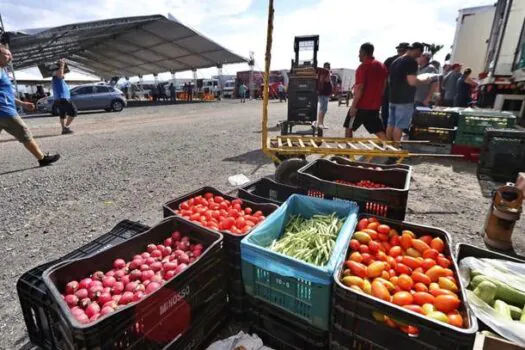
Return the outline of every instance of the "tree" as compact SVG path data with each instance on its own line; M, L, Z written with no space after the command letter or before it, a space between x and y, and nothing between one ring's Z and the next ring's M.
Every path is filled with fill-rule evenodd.
M444 47L444 45L434 44L426 44L428 48L428 51L431 53L432 57Z

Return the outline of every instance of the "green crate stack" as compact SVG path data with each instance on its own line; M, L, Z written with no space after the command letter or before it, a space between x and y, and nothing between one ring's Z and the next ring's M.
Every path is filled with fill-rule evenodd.
M506 112L484 111L462 111L459 116L458 123L458 129L454 144L480 148L483 144L485 129L490 128L497 129L510 128L514 128L516 121L516 117L510 113Z

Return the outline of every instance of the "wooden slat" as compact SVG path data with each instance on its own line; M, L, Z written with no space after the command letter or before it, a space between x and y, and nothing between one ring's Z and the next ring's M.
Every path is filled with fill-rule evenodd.
M345 147L337 142L334 143L336 144L338 148L343 149L345 149Z
M349 144L350 148L357 149L355 150L359 149L357 146L350 142L346 142L348 146Z
M292 148L292 143L290 139L291 138L287 138L286 140L288 147Z
M385 149L385 148L380 146L373 141L369 141L370 143L371 144L376 148L382 151L386 150Z
M298 139L298 141L301 147L304 148L305 146L304 141L303 143L302 139Z
M371 148L367 145L361 141L357 142L366 149L369 150L373 149Z
M312 140L310 140L311 145L316 148L318 148L318 145Z
M278 139L277 137L278 144L278 148L282 148L282 141L280 137Z
M397 151L396 152L400 150L388 144L385 144L385 147L393 151Z

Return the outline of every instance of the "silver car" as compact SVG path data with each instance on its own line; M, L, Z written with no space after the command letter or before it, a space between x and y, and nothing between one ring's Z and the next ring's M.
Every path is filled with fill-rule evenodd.
M85 85L81 85L71 89L71 99L79 111L103 109L107 111L111 111L120 112L127 106L127 102L123 92L116 88L108 85L98 84L87 84ZM54 115L58 115L57 107L54 104L54 100L53 96L49 96L38 101L37 106L38 111L51 113Z

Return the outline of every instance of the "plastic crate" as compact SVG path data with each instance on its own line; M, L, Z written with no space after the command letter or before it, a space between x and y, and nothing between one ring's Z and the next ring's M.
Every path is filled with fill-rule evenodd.
M226 291L226 282L224 274L224 259L222 247L222 235L175 217L170 217L143 233L105 250L77 260L68 260L50 268L44 272L43 279L50 292L50 297L56 301L54 305L59 318L59 330L65 342L64 348L131 349L161 349L191 328L192 321L205 311L210 303L216 304L220 302L212 298L218 293L222 292L223 302L227 306ZM112 268L113 261L117 256L129 261L135 254L143 251L149 242L163 242L175 229L188 236L192 241L202 244L205 248L204 253L185 270L167 282L158 290L136 303L130 304L92 323L82 325L72 317L68 307L62 299L60 292L68 281L82 277L98 270L106 271Z
M351 202L336 202L298 195L294 195L241 242L242 272L245 291L251 296L264 301L290 313L315 327L324 330L328 330L330 311L330 302L332 286L331 276L337 261L348 244L351 235L355 227L358 208L356 204ZM273 251L268 248L272 241L282 235L288 216L298 214L308 217L318 214L331 214L335 212L338 217L345 218L345 222L339 234L329 262L325 266L320 267L301 261Z
M300 188L282 184L268 178L262 178L238 189L238 197L247 200L257 203L272 203L277 205L281 205L284 202L293 194L306 194L307 191Z
M458 115L459 115L457 111L439 110L421 110L417 108L416 109L412 119L412 125L418 127L429 128L427 127L437 128L454 129L457 125L458 119Z
M45 284L42 275L46 269L65 260L78 259L108 248L124 241L132 237L149 229L149 227L133 221L125 220L116 225L111 231L101 236L78 249L57 260L36 267L22 275L17 282L17 291L29 338L32 343L44 349L63 349L64 340L59 330L58 314L56 310L56 302L50 297L49 290Z
M300 186L309 190L308 195L337 200L349 200L357 202L361 211L376 215L399 219L404 219L407 205L411 174L411 169L407 171L394 169L381 171L351 167L339 164L323 159L318 159L298 170L298 178ZM389 188L379 189L370 189L336 183L336 180L355 182L362 180L369 180L389 186Z
M235 235L229 232L224 231L220 231L224 238L223 247L228 268L227 275L229 288L228 292L230 299L234 301L232 304L232 312L237 316L243 316L244 310L240 307L246 304L242 301L245 295L243 288L231 289L232 285L238 284L242 285L241 261L240 242L247 235ZM203 187L164 204L163 209L164 217L177 216L175 213L181 203L189 199L209 192L216 196L220 196L231 201L237 198L223 193L212 187ZM258 210L262 211L266 217L277 209L277 205L269 203L257 203L243 199L244 204L243 207L248 206L252 208L254 212Z
M455 139L455 144L464 146L481 148L479 147L481 147L483 143L484 137L483 133L479 134L478 133L474 133L458 132Z
M514 128L516 121L516 117L510 113L487 111L468 111L464 110L460 112L458 122L458 131L462 133L472 133L483 134L486 128Z
M313 350L317 349L321 350L328 349L329 332L318 329L300 319L282 312L280 309L256 299L249 298L250 306L248 309L248 318L250 322L250 332L256 334L261 337L265 345L275 350Z
M457 127L452 128L448 129L443 128L427 127L411 126L409 134L409 140L426 140L434 143L451 144L453 143L456 136Z
M455 154L464 155L463 159L469 161L477 163L479 161L481 149L477 147L466 146L462 145L454 144L451 149L451 154Z
M452 144L434 143L431 142L427 143L409 143L404 146L408 151L412 153L423 154L451 154L452 148Z
M312 92L316 93L317 91L317 79L315 78L301 78L293 77L289 79L288 88L288 92L292 91L303 92Z
M334 289L331 336L331 349L429 349L463 350L472 349L476 332L478 328L477 321L465 302L465 289L457 275L458 267L452 253L452 248L450 236L447 232L437 228L382 218L381 222L400 231L404 229L410 230L417 235L428 234L443 239L446 244L445 254L450 255L459 285L460 295L463 301L460 311L468 323L466 329L461 329L429 319L424 316L400 307L394 304L357 292L341 283L340 279L343 269L344 260L340 260L338 267L334 274ZM393 329L382 323L377 322L371 313L377 312L418 327L420 333L416 336L406 334L397 329ZM365 215L358 219L371 216ZM348 251L344 256L348 256Z
M394 170L392 169L400 170L411 171L412 167L408 165L404 164L394 164L388 165L384 164L380 164L365 162L353 161L347 158L340 156L332 156L329 160L336 163L340 165L345 165L359 167L374 168L370 170Z
M525 131L512 129L487 129L485 135L480 155L480 159L477 170L478 177L489 177L494 181L514 182L517 177L519 172L525 171Z

